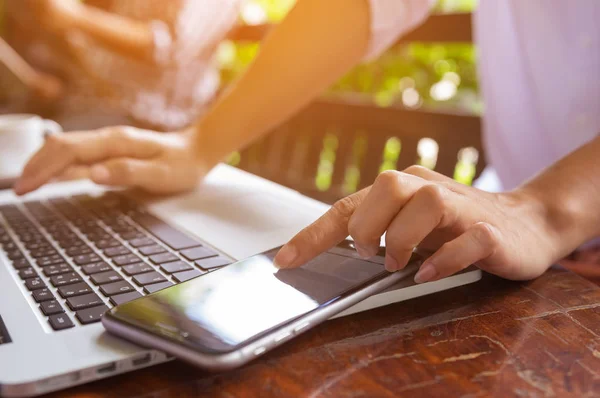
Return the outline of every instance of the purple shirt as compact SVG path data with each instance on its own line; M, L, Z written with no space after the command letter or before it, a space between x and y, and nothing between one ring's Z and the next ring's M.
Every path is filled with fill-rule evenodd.
M479 71L485 106L484 123L484 140L488 162L495 171L484 174L492 181L497 174L500 184L496 188L512 189L559 159L600 134L600 0L481 0L474 16L475 37L479 52ZM431 4L422 0L371 0L373 35L368 57L374 57L401 34L425 18Z

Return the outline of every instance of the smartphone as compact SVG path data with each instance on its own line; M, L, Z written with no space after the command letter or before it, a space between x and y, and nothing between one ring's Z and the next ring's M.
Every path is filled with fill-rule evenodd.
M408 266L403 270L391 273L384 269L385 249L381 249L377 256L367 260L359 258L350 241L346 241L297 269L279 270L272 263L278 248L246 259L199 277L113 308L103 316L102 323L109 332L141 345L160 350L207 370L218 371L231 369L244 364L323 322L342 311L414 274L422 261L422 257L415 253Z

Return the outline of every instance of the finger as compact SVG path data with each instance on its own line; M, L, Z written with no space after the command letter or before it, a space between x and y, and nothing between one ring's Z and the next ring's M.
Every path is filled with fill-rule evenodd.
M146 188L150 186L156 185L157 180L161 180L161 169L152 161L128 158L110 159L109 160L91 167L90 177L93 182L104 185L113 186L124 186Z
M415 282L422 283L437 280L453 274L477 262L482 261L493 255L498 248L500 240L498 230L489 224L481 222L473 225L464 233L455 239L446 243L435 253L423 263L420 269L415 276Z
M161 149L157 139L147 132L125 127L112 127L90 132L82 132L54 135L49 136L41 150L37 152L25 167L22 175L15 187L15 193L22 194L35 190L55 176L63 172L68 166L76 164L92 164L113 157L123 157L148 158L153 156Z
M429 181L442 182L454 182L454 180L442 174L436 172L425 167L417 165L413 165L403 170L404 173L414 175Z
M440 226L450 223L455 213L455 206L451 199L451 192L439 185L429 184L419 189L389 225L386 234L386 254L385 265L387 270L393 272L405 267L409 260L415 247L435 229Z
M313 258L344 240L348 235L348 221L356 209L367 193L369 188L367 188L337 202L322 216L312 224L304 229L290 240L278 253L274 259L275 265L280 268L290 268L297 267L309 261Z
M366 257L375 255L380 245L380 239L395 216L414 194L420 188L427 182L419 177L395 171L388 171L382 173L378 176L369 193L350 219L348 229L360 254L364 251Z
M90 167L82 165L76 165L74 166L70 166L62 173L56 178L59 181L70 181L75 180L86 179L90 178Z

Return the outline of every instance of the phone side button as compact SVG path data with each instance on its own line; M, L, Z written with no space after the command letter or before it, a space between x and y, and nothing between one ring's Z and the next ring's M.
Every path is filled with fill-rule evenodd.
M261 347L257 349L252 353L256 356L259 356L266 352L266 347Z
M298 333L309 326L311 324L308 322L306 322L300 325L295 328L294 329L294 333Z
M279 335L275 337L274 341L276 342L274 343L278 343L282 341L291 336L291 333L287 332L289 333L284 333Z

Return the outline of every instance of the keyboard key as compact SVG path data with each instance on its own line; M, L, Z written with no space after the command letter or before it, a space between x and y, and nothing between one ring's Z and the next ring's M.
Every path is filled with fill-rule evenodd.
M73 297L67 299L67 304L71 310L76 311L85 309L105 304L103 301L96 293L91 293L85 295Z
M129 243L132 247L137 248L153 245L155 244L155 241L149 238L145 237L143 238L139 238L130 240Z
M72 257L84 255L93 253L93 250L88 246L76 246L72 247L70 247L64 251L67 255Z
M39 278L31 278L26 280L25 281L25 285L29 291L33 291L46 288L46 286L44 282Z
M76 316L79 321L84 325L94 323L100 321L102 316L109 308L105 304L100 306L94 307L89 309L78 311L76 312Z
M86 236L90 241L94 242L107 239L110 239L112 236L106 232L106 231L101 228L97 228L92 230L87 231L83 231Z
M136 291L132 292L113 296L110 299L111 303L116 306L136 299L142 297L142 295Z
M62 256L58 255L54 255L52 256L44 257L36 259L36 264L40 266L40 267L44 267L60 263L64 263L65 261Z
M164 289L166 288L175 285L171 282L169 281L161 283L155 284L145 286L143 290L146 294L150 294Z
M71 272L73 271L72 267L65 263L61 263L63 264L59 264L53 265L43 268L43 272L46 277L49 277L66 273Z
M117 247L112 247L104 250L103 252L106 256L110 258L124 255L131 254L131 251L127 248L123 246L115 246Z
M99 232L88 234L86 234L87 238L92 242L96 242L105 240L112 239L112 236L104 231L100 232Z
M18 271L18 274L21 279L24 280L31 278L34 278L38 276L37 272L31 267L27 268L25 268Z
M222 257L214 257L212 258L204 259L195 261L195 264L205 270L209 270L215 268L222 267L228 265L232 263L232 261L226 258Z
M11 241L11 242L4 244L3 247L4 251L9 252L11 252L18 249L18 247L15 243Z
M17 259L19 260L12 261L13 267L17 270L19 270L27 268L31 266L28 260L24 258L22 259Z
M149 258L151 262L158 265L164 263L179 260L179 258L173 254L171 253L161 253L163 254L158 254L150 256Z
M90 286L84 282L74 284L58 288L58 292L62 298L67 298L87 294L93 292Z
M11 260L16 260L24 258L24 257L23 253L20 250L16 249L18 250L13 250L11 251L6 253L7 257Z
M60 313L64 313L64 310L58 301L54 300L50 300L52 301L47 301L43 302L40 304L40 308L44 314L44 315L48 316Z
M199 246L201 245L201 242L197 241L186 234L174 228L158 218L148 213L135 212L131 214L132 219L159 239L173 249L178 250Z
M56 314L58 315L53 315L49 317L49 322L51 326L54 330L58 331L70 328L74 326L73 322L70 319L67 314Z
M160 268L166 273L171 274L179 272L181 272L193 269L190 265L182 261L175 261L173 262L172 262L161 264Z
M42 289L36 290L32 292L32 295L34 299L37 303L40 303L45 301L54 300L55 298L51 291L49 289L46 288Z
M100 249L104 249L112 247L120 246L121 244L118 240L114 239L111 237L110 239L106 239L97 241L95 242L95 246Z
M86 265L81 268L83 272L87 275L91 275L95 274L112 270L112 269L107 263L103 262L97 262L99 263L94 263Z
M52 248L52 245L48 242L44 240L45 241L28 241L25 243L25 247L29 250L31 251L44 249L48 249Z
M190 249L184 250L179 253L188 260L192 261L206 258L218 256L218 253L213 250L209 248L203 247L198 247Z
M91 263L99 262L103 260L98 255L94 253L95 254L89 254L77 256L74 257L73 260L77 265L85 265Z
M120 274L115 271L107 271L109 272L100 273L92 275L90 279L95 285L101 285L105 284L119 281L123 279Z
M166 249L161 246L157 245L151 245L153 246L148 246L140 248L139 251L142 254L146 256L150 256L152 255L166 252Z
M195 278L204 274L206 273L198 270L190 270L192 271L187 271L179 273L174 274L173 277L176 282L181 283L191 279Z
M127 222L123 220L121 221L123 222L111 223L111 228L112 230L120 235L127 233L140 233L140 231L135 227Z
M71 273L70 273L54 276L49 279L54 287L59 287L77 283L82 282L81 278L77 273L73 272Z
M58 255L58 252L53 248L41 248L43 249L39 249L30 251L30 254L32 258L38 258L56 255Z
M127 240L131 240L140 238L144 238L145 236L144 234L136 230L134 231L120 232L119 235L122 239Z
M145 263L135 263L137 264L133 264L123 267L122 269L125 273L126 275L131 276L141 274L148 272L154 271L154 268L149 265Z
M78 238L70 238L61 240L57 239L57 241L60 247L66 250L69 249L81 247L87 247L87 244L83 241Z
M157 272L149 272L151 273L146 273L134 276L133 281L139 286L143 286L168 281L164 276Z
M131 292L136 290L128 282L124 281L121 281L113 283L100 286L100 290L104 296L110 297L119 294Z
M119 266L123 266L139 262L142 260L136 255L134 254L126 254L128 255L114 257L112 260L115 264Z

